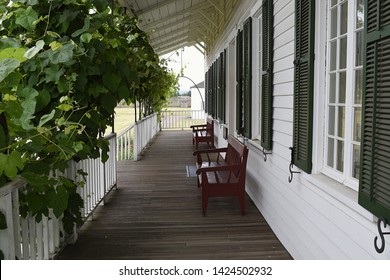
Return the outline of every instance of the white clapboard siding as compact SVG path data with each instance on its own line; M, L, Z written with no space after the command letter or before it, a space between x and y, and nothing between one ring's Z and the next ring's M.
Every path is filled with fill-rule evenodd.
M274 30L273 115L273 141L272 154L268 155L266 163L258 141L249 141L249 152L246 187L247 192L280 240L295 259L390 259L390 237L386 241L386 250L382 255L375 252L374 245L374 237L378 234L375 220L371 214L357 204L357 192L344 186L321 174L295 174L292 182L288 183L291 152L289 148L292 144L293 129L294 59L295 13L295 0L274 0ZM248 9L247 0L241 9L239 6L235 12L243 16L232 17L237 20L228 26L241 26L248 10L254 11L250 16L258 15L259 11L255 9ZM209 53L218 54L225 48L229 48L231 44L222 40ZM228 104L235 104L235 88L230 87ZM235 111L228 110L226 120L235 119ZM253 96L259 96L258 89L255 79L253 87ZM216 126L216 134L220 140L222 136L222 127ZM315 63L323 63L318 69L325 69L325 61L320 62L317 56ZM315 87L314 95L322 94L320 87ZM232 28L224 32L227 34L235 34L236 30ZM252 0L252 7L257 7L259 2ZM253 119L258 116L260 112L252 112ZM212 62L214 58L210 56L205 59ZM294 165L293 170L300 171ZM259 50L253 49L254 54ZM314 154L322 151L313 151ZM226 67L234 67L234 64ZM223 38L229 37L225 34ZM254 68L253 73L258 69ZM253 34L256 39L257 34Z

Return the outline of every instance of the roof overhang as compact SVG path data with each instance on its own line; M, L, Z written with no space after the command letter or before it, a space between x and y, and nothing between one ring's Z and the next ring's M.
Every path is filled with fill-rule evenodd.
M119 4L124 7L130 13L138 17L139 23L139 27L149 35L151 45L159 56L186 46L195 46L199 51L204 52L214 41L218 36L224 24L229 17L238 0L229 0L225 1L215 0L118 0Z

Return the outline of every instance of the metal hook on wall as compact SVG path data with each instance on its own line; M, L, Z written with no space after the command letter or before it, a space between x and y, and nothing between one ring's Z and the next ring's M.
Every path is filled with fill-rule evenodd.
M267 155L269 155L273 153L271 152L266 152L265 148L263 148L262 152L264 156L264 160L266 163L267 159Z
M288 179L288 182L291 183L293 179L294 174L298 174L302 172L297 171L293 171L292 169L294 164L294 148L292 147L288 148L291 150L291 161L289 167L289 171L290 175Z
M383 252L385 248L385 239L384 235L390 235L390 232L383 232L381 225L383 222L383 228L387 228L386 227L387 222L385 218L379 218L378 221L377 225L378 229L379 237L378 239L377 235L374 240L374 244L375 248L378 253L383 253ZM379 238L381 240L381 246L379 247L377 246Z

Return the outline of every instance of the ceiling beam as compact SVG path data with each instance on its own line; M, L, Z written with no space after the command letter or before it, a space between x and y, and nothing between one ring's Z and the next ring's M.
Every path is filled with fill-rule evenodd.
M194 46L203 56L205 54L204 49L199 48L199 47L196 43Z
M203 2L198 4L191 7L185 9L169 16L158 20L156 21L152 21L143 25L141 22L141 26L144 31L145 30L151 29L155 27L157 25L168 21L184 15L188 13L192 15L201 10L205 9L210 8L210 6L207 2ZM146 22L146 20L144 17L144 22Z
M200 11L201 15L209 22L215 27L217 27L217 24L211 20L207 14L203 11Z
M178 42L171 44L169 44L161 46L156 47L155 49L157 52L163 49L178 49L184 44L188 44L193 40L190 38L186 38L182 40L181 40Z
M159 9L172 3L178 1L176 0L166 0L161 2L146 8L135 12L138 16L142 16L146 14L154 11L155 10Z
M179 35L172 38L172 34L170 39L169 36L165 37L165 40L158 42L153 41L151 44L152 46L157 47L169 44L173 44L179 42L184 39L189 37L195 40L199 38L200 37L199 33L195 32L191 32L193 33L188 33Z
M152 44L154 44L158 42L158 41L170 39L167 37L180 37L182 32L186 32L186 34L193 34L195 30L196 33L197 32L203 36L207 36L206 35L198 23L197 25L193 25L189 26L188 25L178 29L172 30L171 31L164 34L162 34L157 37L150 37L150 40Z
M170 28L177 26L175 25L180 25L188 21L191 23L191 16L188 16L182 19L160 27L154 28L153 33L150 34L152 34L156 32L158 33Z
M190 46L194 43L192 42L183 42L182 44L175 46L163 48L159 50L156 50L156 51L159 55L163 55L168 53L179 49L186 46Z
M220 5L218 0L208 0L209 3L219 12L223 15L224 15L223 7Z

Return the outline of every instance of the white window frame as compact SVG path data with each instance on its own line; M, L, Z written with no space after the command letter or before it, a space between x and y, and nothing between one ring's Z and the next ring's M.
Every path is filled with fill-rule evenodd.
M261 77L262 73L262 7L252 16L252 38L255 38L252 41L252 80L252 119L252 139L255 140L261 141L261 105L262 81Z
M353 131L353 106L353 97L355 81L354 72L355 74L355 51L347 56L347 67L346 76L347 82L346 89L345 112L344 163L343 173L330 168L326 166L327 156L328 117L329 67L330 56L329 37L330 37L329 24L330 17L329 0L319 2L316 8L316 35L315 51L316 55L315 68L315 94L314 101L315 106L313 138L314 142L313 151L313 173L321 173L343 184L356 191L358 190L358 180L352 177L353 153L352 145ZM353 13L348 20L348 35L347 44L356 50L355 29L355 13L357 0L348 0L348 11ZM323 69L326 64L326 70Z

